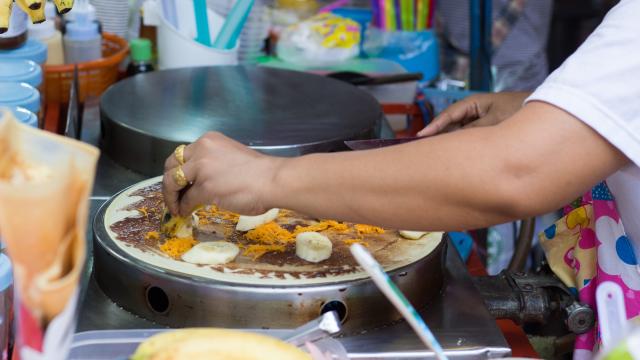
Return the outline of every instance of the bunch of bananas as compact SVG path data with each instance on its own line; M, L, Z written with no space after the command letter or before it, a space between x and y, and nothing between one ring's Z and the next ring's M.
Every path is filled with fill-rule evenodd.
M15 1L22 10L27 13L34 24L40 23L45 21L45 9L44 2L47 0L15 0ZM0 34L8 31L11 13L14 0L4 0L0 0ZM62 14L69 12L72 8L74 0L53 0L59 12Z

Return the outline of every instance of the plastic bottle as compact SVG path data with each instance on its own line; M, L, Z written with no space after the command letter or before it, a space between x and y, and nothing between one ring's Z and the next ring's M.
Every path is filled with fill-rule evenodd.
M56 29L56 25L55 21L57 17L54 4L50 2L46 2L45 7L46 20L44 23L28 25L28 33L30 38L39 40L47 46L48 52L47 65L61 65L65 63L64 58L64 53L62 35L60 31Z
M82 2L78 4L78 9L74 12L73 21L66 25L66 33L64 36L64 55L67 64L72 64L96 60L102 58L102 37L99 31L99 26L97 22L91 20L90 8L86 2Z
M150 72L154 70L154 67L151 61L152 55L152 45L150 39L138 38L139 39L134 39L130 42L131 60L127 70L127 75L131 76L142 73Z
M10 17L8 30L2 34L0 34L0 50L8 50L21 47L26 41L28 37L27 31L28 15L24 12L18 6L14 4Z

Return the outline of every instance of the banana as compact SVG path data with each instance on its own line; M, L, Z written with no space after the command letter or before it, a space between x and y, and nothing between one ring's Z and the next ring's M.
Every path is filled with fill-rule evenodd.
M198 244L182 255L182 260L189 263L204 265L216 265L225 264L235 259L238 255L240 250L238 246L230 242L220 241L215 241L213 242L203 242Z
M275 208L270 210L263 214L255 216L240 216L238 222L236 226L236 231L247 231L255 229L259 226L272 221L276 219L279 213L279 209Z
M45 7L42 3L42 0L15 0L22 10L28 14L33 24L35 24L44 22L46 20L45 13Z
M4 33L8 31L9 27L13 4L13 0L0 0L0 34Z
M60 14L64 14L68 12L72 9L74 2L74 0L53 0Z
M166 212L164 218L169 220L162 220L166 222L164 222L161 227L162 232L168 236L171 237L183 238L192 237L193 233L193 230L191 222L191 218L188 218L176 216L174 217L167 213Z
M129 359L134 360L169 360L188 359L192 360L205 359L216 359L220 360L233 359L290 360L311 360L311 356L296 347L281 340L254 333L226 329L204 328L197 329L184 329L160 333L149 338L139 345L136 351Z
M415 231L410 231L402 230L398 232L402 237L407 239L414 240L418 240L422 238L423 236L427 234L427 232Z
M332 242L325 236L316 232L306 232L296 235L296 255L305 260L310 262L317 263L327 259L331 256L332 250Z
M29 9L33 10L37 10L41 8L44 8L43 0L23 0L25 4Z

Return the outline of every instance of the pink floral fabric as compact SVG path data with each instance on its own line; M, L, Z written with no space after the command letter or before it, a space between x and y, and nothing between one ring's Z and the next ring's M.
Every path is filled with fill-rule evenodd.
M615 200L605 183L601 183L575 203L565 209L565 216L547 229L539 236L551 267L556 274L567 286L576 291L581 302L589 305L596 311L595 295L598 284L607 281L618 283L623 290L627 314L630 319L640 317L640 268L632 242L626 234L616 207ZM574 359L591 359L598 350L600 342L597 326L591 331L576 338Z

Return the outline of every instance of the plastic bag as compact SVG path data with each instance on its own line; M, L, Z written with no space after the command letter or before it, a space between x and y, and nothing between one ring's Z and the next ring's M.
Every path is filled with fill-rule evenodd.
M328 13L323 13L285 29L282 33L278 42L277 49L278 57L284 61L293 63L318 66L335 64L357 56L359 52L360 36L360 26L357 22Z

